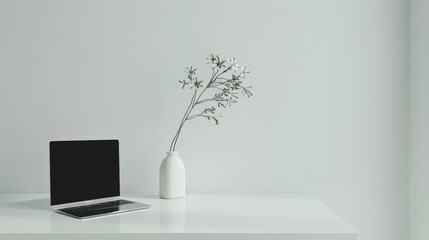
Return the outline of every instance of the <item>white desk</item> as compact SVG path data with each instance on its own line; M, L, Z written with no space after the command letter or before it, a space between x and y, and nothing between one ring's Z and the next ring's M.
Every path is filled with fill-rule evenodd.
M0 239L111 239L181 239L235 239L247 239L326 240L358 240L358 233L318 200L297 195L285 194L188 194L185 199L171 200L160 200L156 194L122 194L125 198L153 205L150 209L88 220L79 220L55 213L49 209L49 194L0 194Z

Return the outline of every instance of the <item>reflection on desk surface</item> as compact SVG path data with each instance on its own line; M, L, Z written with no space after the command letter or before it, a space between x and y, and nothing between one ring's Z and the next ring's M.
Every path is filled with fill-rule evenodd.
M114 215L87 220L76 219L53 212L49 206L49 194L0 194L0 232L19 233L23 232L42 233L94 233L233 233L253 233L318 234L327 233L332 234L339 233L357 236L357 232L317 199L296 194L232 194L188 194L184 199L165 200L160 198L155 194L124 194L123 197L132 201L142 202L152 205L151 209Z

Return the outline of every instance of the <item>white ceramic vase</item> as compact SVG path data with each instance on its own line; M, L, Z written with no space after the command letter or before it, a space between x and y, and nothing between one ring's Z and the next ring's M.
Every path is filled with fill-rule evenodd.
M178 155L178 152L167 151L167 155L164 159L160 166L159 179L159 191L160 197L164 199L168 199L183 198L186 193L185 168L184 164L182 160Z

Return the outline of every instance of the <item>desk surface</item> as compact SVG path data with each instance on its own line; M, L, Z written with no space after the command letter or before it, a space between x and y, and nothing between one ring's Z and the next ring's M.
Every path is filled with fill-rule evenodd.
M133 233L142 236L146 234L197 234L236 234L231 236L237 237L236 233L245 234L255 233L264 234L271 234L274 238L285 239L357 239L358 235L356 231L329 209L320 200L299 195L283 194L188 194L185 199L165 200L160 199L154 194L123 194L124 198L152 205L151 209L87 220L79 220L50 211L48 194L0 194L0 239L3 234L15 235L19 233L35 233L48 235L57 234L83 234L96 233L100 234L113 233L119 234L126 233ZM226 235L221 239L228 239Z

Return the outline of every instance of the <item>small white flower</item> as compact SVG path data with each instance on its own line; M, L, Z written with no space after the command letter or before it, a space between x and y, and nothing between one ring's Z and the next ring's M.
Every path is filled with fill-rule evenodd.
M208 58L207 59L207 64L209 64L212 68L213 69L217 67L217 61L218 55L215 56L214 54L210 54Z
M209 63L211 68L213 69L217 67L217 66L216 62L211 62Z
M228 59L226 60L232 65L237 65L237 62L235 56L234 58Z
M231 65L231 69L236 72L237 72L241 69L240 68L237 61L236 60L235 56L234 58L228 59L227 60L230 64Z
M246 76L247 73L248 75L249 71L245 68L247 67L241 67L239 70L239 75L241 78L245 78Z
M192 66L188 67L187 67L183 70L190 75L195 75L196 74L196 70L198 69L192 67Z

